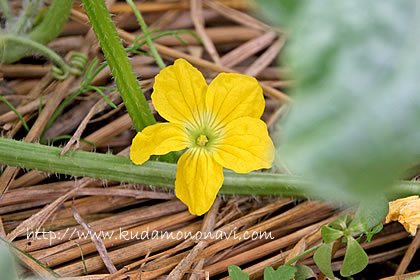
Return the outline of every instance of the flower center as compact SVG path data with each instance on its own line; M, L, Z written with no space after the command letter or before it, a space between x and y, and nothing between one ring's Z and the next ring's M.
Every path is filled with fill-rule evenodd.
M201 134L197 137L196 142L196 144L199 146L203 147L206 146L206 145L209 141L207 137L208 136L206 136L202 134Z

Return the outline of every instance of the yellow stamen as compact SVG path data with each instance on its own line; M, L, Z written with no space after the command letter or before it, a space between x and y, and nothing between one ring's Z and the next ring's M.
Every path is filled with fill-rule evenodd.
M206 146L206 144L207 144L209 140L208 140L207 136L200 134L201 135L197 138L196 142L198 146Z

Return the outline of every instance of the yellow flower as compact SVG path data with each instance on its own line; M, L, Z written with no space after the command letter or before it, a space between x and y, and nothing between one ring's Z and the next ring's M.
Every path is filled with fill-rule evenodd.
M261 88L255 78L246 75L222 73L217 76L209 86L200 72L183 59L177 59L173 65L164 69L156 76L152 97L152 101L158 113L170 123L160 123L146 127L143 131L138 133L133 140L130 153L130 159L136 164L142 164L149 159L151 155L161 155L180 150L187 149L178 161L175 185L176 196L189 207L189 211L195 215L201 215L207 212L213 203L224 179L223 172L223 167L227 168L239 173L245 173L264 168L270 168L274 157L274 147L269 135L265 124L260 118L264 110L265 103Z
M394 200L396 201L389 202L389 212L386 218L386 223L389 223L391 221L396 221L400 222L409 233L414 236L420 223L420 199L418 195L412 196L400 199Z

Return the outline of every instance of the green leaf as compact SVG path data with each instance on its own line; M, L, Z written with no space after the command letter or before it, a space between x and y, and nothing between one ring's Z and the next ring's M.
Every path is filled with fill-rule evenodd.
M388 213L389 207L388 201L383 194L378 194L375 199L364 200L361 202L357 211L350 226L351 228L353 225L353 223L359 221L362 217L365 221L368 229L372 228L376 226L382 222Z
M319 249L315 252L314 256L314 260L316 264L322 273L326 276L332 279L334 279L334 275L331 267L331 263L332 251L333 243L329 243L331 244L322 244Z
M294 278L296 273L298 269L294 266L290 265L280 265L276 271L272 267L268 267L264 269L264 280L290 280Z
M43 268L47 271L51 273L51 275L41 273L45 275L44 279L54 279L61 278L61 276L57 273L52 270L52 269L45 265L41 262L28 253L23 251L17 247L12 243L9 242L4 236L0 236L0 251L2 247L3 248L6 248L10 250L17 251L26 256L26 257L39 265L39 268ZM7 262L9 268L11 268L16 271L13 261L12 263ZM0 253L0 261L1 261L3 257L8 258ZM15 280L18 278L12 278L11 279ZM4 270L0 270L2 273L3 271ZM6 256L8 253L7 251ZM8 280L10 279L5 278Z
M360 243L363 237L364 233L363 233L359 235L355 240ZM347 239L346 242L344 243L347 243Z
M300 0L281 0L283 1L275 0L257 0L262 4L260 8L263 13L268 16L268 19L276 24L280 24L283 25L292 20L294 15L296 15L298 10L304 1Z
M340 273L343 277L347 277L355 274L363 270L368 264L368 257L364 250L359 244L353 237L349 236L348 239L347 248L343 264L341 268Z
M2 273L1 279L10 280L14 279L12 280L18 279L16 271L16 264L12 256L8 250L5 246L0 246L0 270Z
M367 232L369 229L365 216L364 218L363 216L360 218L355 222L350 225L349 230L352 234L357 234L363 232Z
M323 226L321 230L322 239L323 239L325 243L330 243L338 239L343 236L343 232L340 230L335 229L328 226Z
M228 271L229 275L232 280L247 280L249 279L249 275L247 273L243 272L239 266L234 265L230 265L229 267L228 265Z
M310 268L307 266L301 264L297 264L295 267L297 268L297 272L295 274L295 280L304 280L309 278L314 277L315 274L314 273L311 268Z
M350 215L344 215L331 222L328 226L335 229L342 230L347 229L348 226L351 219Z
M320 198L354 202L366 197L375 198L377 194L386 191L399 176L407 165L417 158L420 151L420 132L417 127L420 122L420 80L418 75L420 34L419 2L410 0L368 1L361 0L347 1L326 0L301 1L286 6L290 1L260 1L270 4L272 13L278 14L279 22L282 14L290 13L286 27L290 32L290 40L286 53L286 63L291 67L296 83L293 94L295 101L287 119L278 123L276 128L281 128L283 139L274 139L277 144L277 159L285 163L293 173L302 175L310 181L305 189Z
M366 233L366 241L369 242L370 242L374 235L380 232L383 228L383 224L381 223L379 224L371 229L371 230Z

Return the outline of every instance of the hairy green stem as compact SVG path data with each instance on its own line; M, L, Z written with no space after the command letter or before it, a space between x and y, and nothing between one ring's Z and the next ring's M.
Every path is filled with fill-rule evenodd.
M141 131L147 126L155 123L155 120L137 80L133 69L130 63L118 34L115 26L112 21L109 13L103 0L82 0L85 10L106 58L115 81L127 110L137 131Z
M125 50L119 37L115 26L111 19L110 15L103 0L82 0L87 14L103 51L113 76L126 108L132 120L133 124L137 131L142 131L145 127L156 123L152 111L151 111L141 88L137 80L134 70L129 61ZM172 153L158 158L163 161L172 162L176 162L176 156Z
M63 72L68 74L69 73L71 69L70 68L62 58L52 50L49 48L35 41L22 36L16 35L11 35L4 34L0 35L0 46L8 41L20 44L28 47L39 52L40 53L46 56L60 67Z
M166 66L158 52L151 38L147 25L144 20L142 16L140 11L138 10L136 6L132 0L126 0L126 1L131 8L138 21L143 32L148 46L149 46L151 53L153 57L156 61L158 65L161 69L165 68Z
M73 4L73 0L53 0L51 5L41 23L33 30L27 35L28 39L32 40L44 45L48 43L52 40L56 38L61 31L63 27L66 22L71 10ZM2 63L9 64L17 61L29 53L32 50L25 45L17 45L12 47L8 47L6 51L0 54L0 60Z
M76 151L67 156L58 156L62 149L38 144L27 143L5 138L0 138L0 164L16 166L23 168L39 170L52 173L59 173L76 176L83 176L108 180L150 185L160 187L173 188L176 174L176 165L162 162L149 161L142 165L134 165L128 158L107 154L103 154L80 151ZM270 173L252 172L248 174L239 174L229 171L224 171L224 183L220 193L225 194L278 196L299 197L308 197L303 188L306 182L302 178L288 175ZM420 182L401 181L389 190L388 197L393 199L413 195L420 193Z
M48 143L52 144L55 142L63 140L70 140L72 137L72 135L62 135L57 137L46 139L42 139L41 138L40 143L44 144ZM96 144L83 138L80 138L80 142L83 142L94 147L96 146Z

